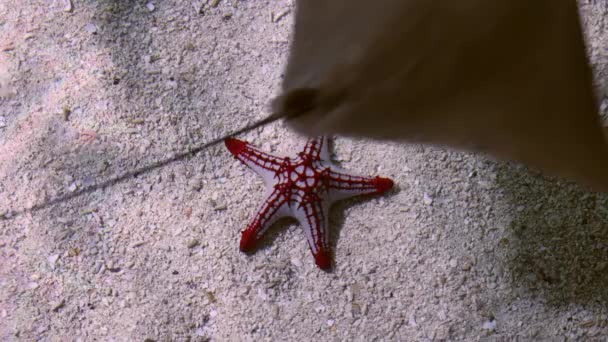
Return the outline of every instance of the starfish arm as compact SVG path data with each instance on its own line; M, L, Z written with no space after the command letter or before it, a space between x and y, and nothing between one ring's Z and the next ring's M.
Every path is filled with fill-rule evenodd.
M280 157L274 156L261 150L245 141L233 138L227 138L225 141L225 145L235 158L243 163L252 169L258 174L266 179L266 176L269 172L273 174L278 172L285 159Z
M367 177L351 175L344 172L336 171L335 168L329 170L327 177L328 187L330 193L330 197L334 200L344 199L360 195L369 195L382 194L391 189L394 185L394 183L391 179L377 176L375 177Z
M245 252L253 250L257 242L273 223L289 214L288 209L287 200L283 192L280 189L276 188L270 194L257 212L254 218L242 233L240 244L240 249Z
M305 155L310 157L314 160L329 160L330 156L328 146L328 139L324 136L320 136L312 139L309 139L300 155Z
M329 234L328 227L329 223L328 212L329 207L326 202L319 200L313 201L303 201L295 210L294 215L303 227L311 251L314 257L316 265L322 269L329 269L331 266L331 249L329 243Z

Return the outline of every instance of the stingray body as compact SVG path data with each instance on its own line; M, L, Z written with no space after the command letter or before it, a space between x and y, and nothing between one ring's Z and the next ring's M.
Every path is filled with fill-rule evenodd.
M561 176L600 191L608 191L608 150L601 127L576 2L572 0L462 0L378 0L373 2L356 0L298 0L296 6L295 31L281 94L272 104L276 112L299 112L303 114L288 121L293 128L307 135L333 134L426 143L485 153L498 158L521 162L552 175Z
M296 0L295 28L281 94L273 102L274 114L260 121L176 155L24 210L10 212L12 216L29 211L36 211L98 189L102 189L192 155L239 134L283 118L297 131L312 136L332 134L425 143L484 153L499 158L521 162L552 175L561 176L600 191L608 191L608 149L600 124L576 1L564 0Z

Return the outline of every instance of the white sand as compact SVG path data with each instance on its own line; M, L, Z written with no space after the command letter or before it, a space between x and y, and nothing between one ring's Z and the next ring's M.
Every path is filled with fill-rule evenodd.
M337 138L334 148L335 160L345 168L364 174L378 174L394 178L400 190L368 201L348 201L333 208L331 219L336 256L334 273L325 273L316 268L300 226L288 222L276 227L259 251L250 257L237 250L241 232L263 198L262 180L231 157L223 146L117 185L38 212L0 221L0 340L5 341L186 341L292 341L452 340L483 341L599 339L608 335L608 196L585 193L574 186L548 180L519 167L433 148ZM1 0L0 9L0 209L18 209L147 164L264 116L268 102L279 86L294 12L292 2L223 0L215 7L195 1L126 1L74 1L72 12L64 11L65 0L35 1ZM605 104L608 97L608 5L601 0L583 4L592 55ZM305 142L277 123L243 137L273 152L291 153Z

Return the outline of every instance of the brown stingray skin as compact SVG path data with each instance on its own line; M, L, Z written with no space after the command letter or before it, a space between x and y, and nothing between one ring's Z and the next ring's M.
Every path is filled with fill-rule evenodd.
M433 0L297 0L295 31L283 85L283 94L273 101L275 111L296 111L295 102L305 114L288 121L291 127L306 135L331 134L426 143L485 153L498 158L521 162L552 175L561 176L600 191L608 191L608 152L599 120L576 2L572 0ZM300 92L307 94L304 100L294 101Z

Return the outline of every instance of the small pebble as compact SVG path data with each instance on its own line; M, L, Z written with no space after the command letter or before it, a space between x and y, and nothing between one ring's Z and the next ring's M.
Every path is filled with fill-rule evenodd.
M347 298L348 301L351 302L354 300L354 296L351 290L349 289L348 288L345 292L345 294Z
M6 118L4 116L0 116L0 128L2 128L6 127Z
M222 203L219 203L215 200L210 198L209 203L211 206L215 211L220 211L228 209L226 205Z
M155 7L153 3L152 2L148 2L146 5L147 9L151 12L155 10Z
M68 190L71 192L73 192L77 190L77 186L75 182L71 183L68 187Z
M432 205L433 201L433 199L429 194L425 193L423 196L423 202L424 204L429 206Z
M73 5L72 0L64 0L64 6L63 11L66 12L72 12L73 10Z
M187 244L187 247L190 249L194 248L200 244L199 240L195 239L190 240Z
M281 12L275 16L273 16L271 17L272 21L276 23L278 22L290 13L290 9L288 9Z
M145 120L140 118L136 118L127 120L129 123L136 125L144 124L145 122Z
M178 83L174 80L170 80L165 83L166 89L177 89L178 85Z
M135 242L130 246L134 248L139 247L145 244L147 242L143 241L137 241L139 242Z
M291 264L298 268L301 268L303 265L301 260L297 258L291 258L290 260Z
M95 24L91 23L90 23L85 26L85 31L89 33L90 34L97 34L97 26Z
M52 306L52 310L53 312L57 312L62 308L65 306L65 301L66 300L62 299L60 301L53 305Z
M90 207L82 209L79 212L82 216L91 214L97 211L97 207Z
M271 307L272 316L276 318L277 317L279 317L280 311L280 309L278 305L274 304Z
M483 323L482 328L482 329L490 331L495 331L497 326L496 325L496 320L495 322L494 318Z
M48 261L50 265L54 267L57 262L59 258L59 254L55 254L48 257L47 260Z
M81 251L80 248L76 247L74 248L70 248L68 251L68 256L71 257L75 257L79 255Z
M409 318L408 321L408 325L414 327L418 326L417 325L416 318L415 319L415 315L416 314L412 313Z
M102 266L103 266L101 262L97 262L94 266L92 271L94 275L98 273L102 271L101 270Z

